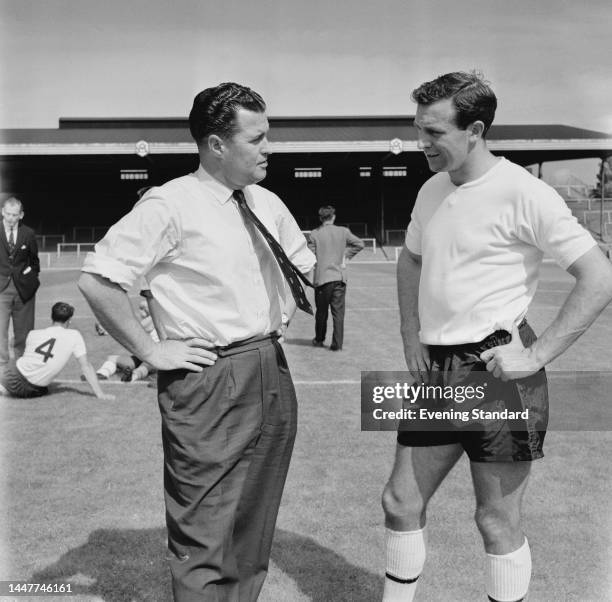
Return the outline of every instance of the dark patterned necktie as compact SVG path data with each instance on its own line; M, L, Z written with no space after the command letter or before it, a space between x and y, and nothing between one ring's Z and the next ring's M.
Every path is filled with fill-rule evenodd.
M14 230L15 229L11 228L9 238L8 240L9 252L12 253L15 247L15 237Z
M233 194L245 222L254 224L264 237L273 253L280 268L284 276L288 283L295 301L298 308L310 314L313 314L313 309L307 298L299 280L308 286L313 286L290 260L285 253L281 246L255 214L249 207L242 190L236 190Z

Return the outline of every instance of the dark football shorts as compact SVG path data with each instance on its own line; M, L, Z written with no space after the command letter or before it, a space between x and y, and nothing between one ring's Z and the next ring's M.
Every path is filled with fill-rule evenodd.
M143 362L141 359L134 355L132 355L130 356L134 364L134 369L138 368Z
M0 381L3 386L12 396L22 398L29 398L42 396L48 393L48 388L35 385L29 382L19 371L14 361L11 361L0 375Z
M134 355L130 356L134 364L134 369L138 368L138 367L144 363L141 359ZM157 370L148 364L147 366L149 373L150 374L155 374Z
M548 394L546 374L543 368L536 373L525 378L504 382L486 370L486 365L480 358L480 354L489 348L510 343L511 334L500 329L479 342L452 346L429 346L430 366L427 384L457 391L470 387L485 393L479 398L463 399L458 404L456 399L419 399L417 406L404 401L404 408L419 410L424 407L433 417L433 412L440 412L441 420L429 421L404 419L399 424L397 441L401 445L415 447L461 444L471 461L478 462L504 461L530 461L543 457L542 448L548 422ZM529 346L538 338L525 320L519 326L519 334L524 345Z

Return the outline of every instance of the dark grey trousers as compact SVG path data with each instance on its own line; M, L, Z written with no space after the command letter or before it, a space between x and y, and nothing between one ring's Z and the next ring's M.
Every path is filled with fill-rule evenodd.
M316 306L315 321L315 339L320 342L324 342L327 331L328 310L331 309L333 324L333 330L331 346L335 348L342 349L343 343L345 306L346 283L339 281L334 281L315 287L315 302Z
M34 327L35 315L35 296L32 296L28 301L23 302L18 292L12 278L6 288L0 292L0 365L8 364L9 358L9 324L11 317L13 322L15 360L22 356L24 352L27 335Z
M218 362L199 373L180 370L159 373L158 380L164 454L164 482L167 526L174 597L176 602L249 602L257 599L267 573L270 551L278 510L291 456L297 424L297 404L294 388L283 351L276 339L267 338L219 352Z

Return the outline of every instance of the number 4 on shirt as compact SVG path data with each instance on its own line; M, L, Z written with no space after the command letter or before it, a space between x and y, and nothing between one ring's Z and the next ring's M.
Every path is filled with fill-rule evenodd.
M54 346L56 342L56 338L50 338L35 348L35 351L43 356L45 364L49 359L53 357L52 351Z

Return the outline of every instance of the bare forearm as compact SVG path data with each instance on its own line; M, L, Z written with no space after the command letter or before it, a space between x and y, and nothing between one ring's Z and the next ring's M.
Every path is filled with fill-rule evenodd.
M569 348L589 327L608 304L612 298L612 286L609 279L607 286L601 280L579 279L576 283L555 319L531 348L537 364L543 366L549 363Z
M128 296L122 288L106 279L93 274L83 273L79 281L79 288L87 300L99 321L111 336L132 353L151 366L159 370L185 369L198 372L202 371L202 366L213 365L218 356L211 349L215 346L211 341L196 337L183 340L165 339L165 332L159 332L161 342L156 344L134 315Z
M83 273L79 281L79 288L85 297L102 327L116 340L133 354L145 360L149 358L153 352L155 344L136 318L133 312L127 293L119 286L104 278L94 274Z
M103 393L99 384L97 377L93 368L91 364L88 362L82 365L82 372L95 395L99 398L103 397Z
M421 269L420 264L416 261L403 249L398 260L397 274L398 299L400 314L400 330L403 338L417 336L420 326L418 314L418 293Z

